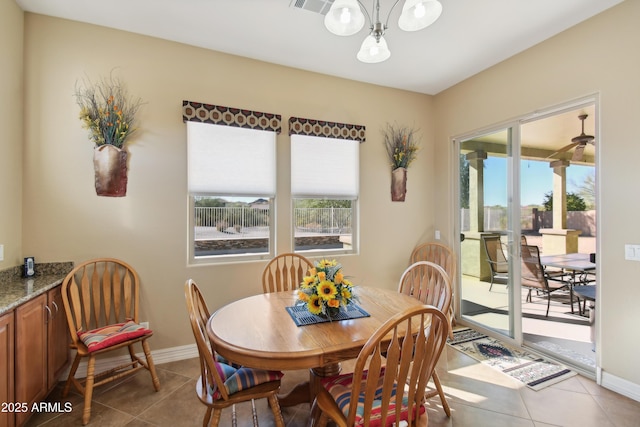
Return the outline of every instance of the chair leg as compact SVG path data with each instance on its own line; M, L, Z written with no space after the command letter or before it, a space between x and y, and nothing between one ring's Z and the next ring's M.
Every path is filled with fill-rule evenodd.
M436 371L434 369L433 373L432 378L437 391L441 401L443 409L448 417L451 417L451 411L443 391L442 386Z
M70 387L74 380L75 374L77 370L82 357L80 355L76 354L72 365L66 382L62 393L62 397L66 397L70 391Z
M548 315L550 307L551 294L549 292L547 295L547 309L545 317L548 317Z
M285 427L283 416L281 412L280 406L276 395L273 394L268 397L269 406L271 407L274 416L276 427Z
M311 408L309 420L308 427L317 427L319 424L321 415L321 411L317 403L317 399L314 399Z
M211 419L212 415L212 409L211 407L207 407L207 410L204 417L203 422L203 427L208 427L210 424Z
M87 366L87 374L85 386L84 399L84 405L82 419L82 425L86 425L90 421L91 413L91 408L93 388L94 383L95 365L95 355L90 355Z
M142 343L143 350L146 358L148 368L150 372L154 388L156 391L160 391L160 384L159 379L156 372L151 353L149 346L146 340L143 340Z
M320 414L317 421L317 426L320 427L326 427L328 422L328 417L326 414L322 413L320 413Z
M493 274L492 274L490 279L491 281L489 291L491 291L493 286L494 282Z
M221 418L222 410L218 408L213 408L213 413L211 419L210 426L214 427L218 427Z

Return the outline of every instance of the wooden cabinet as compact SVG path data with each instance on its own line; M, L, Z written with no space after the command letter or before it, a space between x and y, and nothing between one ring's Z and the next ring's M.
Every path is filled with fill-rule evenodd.
M44 398L47 392L47 326L46 321L47 313L45 307L47 303L47 295L43 294L16 308L15 313L16 336L15 341L15 401L27 404L30 409L33 403ZM28 412L16 413L16 425L21 425L30 416Z
M0 316L0 404L14 402L14 311ZM14 411L0 411L0 426L13 426L15 422Z
M14 398L16 402L27 403L29 407L41 400L48 394L55 385L61 372L65 369L69 354L67 326L63 307L60 286L49 291L15 308L15 389ZM16 425L21 426L28 418L31 413L16 413Z
M48 305L51 311L51 316L48 322L48 329L47 333L48 337L47 347L48 361L48 371L47 390L54 388L64 370L66 369L70 351L69 342L70 340L68 327L62 299L62 291L60 286L48 291Z

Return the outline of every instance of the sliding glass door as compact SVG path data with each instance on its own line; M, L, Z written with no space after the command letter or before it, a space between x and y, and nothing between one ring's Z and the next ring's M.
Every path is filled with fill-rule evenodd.
M588 256L596 252L596 201L595 182L597 135L596 129L598 109L594 98L589 97L508 123L454 138L454 147L457 158L457 196L458 216L455 226L461 237L457 249L459 264L457 310L463 321L489 334L500 334L516 343L535 348L591 373L595 372L595 329L592 318L577 309L569 291L555 292L550 299L545 293L529 291L521 286L521 241L536 247L542 256L570 254ZM556 274L555 280L569 280Z
M514 298L514 291L519 293L519 287L514 286L516 276L519 272L519 243L520 235L519 216L519 193L513 184L519 182L519 151L516 146L518 125L512 125L488 130L463 137L455 140L459 161L459 217L458 224L461 238L459 250L460 258L460 314L464 320L512 338L519 336L513 314L519 312L519 299Z

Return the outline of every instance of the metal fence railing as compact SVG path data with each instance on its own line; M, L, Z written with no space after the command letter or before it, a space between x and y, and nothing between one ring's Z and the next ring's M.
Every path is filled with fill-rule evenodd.
M238 207L195 207L195 225L199 228L214 228L220 232L232 231L239 232L244 230L259 229L270 226L270 210L264 207L240 206ZM348 208L294 208L294 222L297 233L344 234L352 234L352 209Z
M294 223L297 231L331 234L351 234L352 218L352 210L349 208L338 208L331 207L327 208L294 208Z
M537 232L541 228L552 228L552 212L545 211L541 211L536 208L526 207L521 208L520 224L521 230ZM567 211L567 228L581 230L583 236L596 236L595 210L589 211ZM483 230L506 230L508 220L506 207L484 207L484 221ZM465 232L470 230L470 213L469 209L461 209L461 231Z
M195 225L198 227L214 227L219 231L225 231L230 228L234 228L237 231L247 228L261 227L268 226L270 222L269 217L270 213L269 209L245 206L239 207L195 207Z

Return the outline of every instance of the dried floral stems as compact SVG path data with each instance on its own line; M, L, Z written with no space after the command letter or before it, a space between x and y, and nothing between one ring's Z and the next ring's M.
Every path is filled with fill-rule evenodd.
M131 98L122 82L117 78L110 76L95 83L83 80L81 85L76 84L75 93L76 100L81 109L79 117L83 123L83 127L89 130L90 137L97 147L108 143L122 149L127 140L136 130L134 126L135 115L143 103L140 98Z
M408 168L411 163L416 159L419 147L417 141L416 131L407 127L391 125L387 123L387 127L382 132L386 149L390 162L392 170L399 168Z

